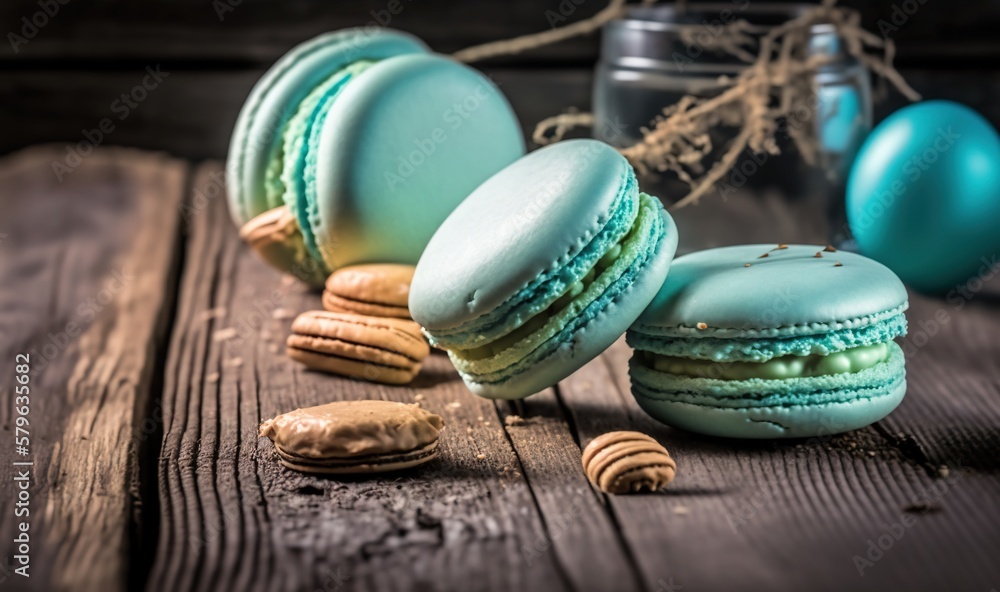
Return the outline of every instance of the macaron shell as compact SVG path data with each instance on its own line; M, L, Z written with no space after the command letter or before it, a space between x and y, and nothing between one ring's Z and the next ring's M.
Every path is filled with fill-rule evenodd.
M607 144L589 140L569 140L535 151L485 182L454 212L428 245L422 264L417 267L411 292L411 310L422 326L432 331L456 327L494 310L542 274L556 272L588 243L608 221L624 191L637 192L637 188L627 183L631 170L626 160Z
M697 252L678 258L671 267L670 277L648 308L635 323L632 329L643 334L700 337L777 337L818 334L838 330L899 314L906 308L907 294L901 281L886 267L870 259L848 252L825 252L822 246L792 245L777 251L775 243L721 248Z
M291 118L302 99L324 80L350 63L362 59L378 60L398 55L428 52L426 46L413 36L393 30L374 28L356 28L321 35L294 48L279 60L256 84L239 115L234 129L227 161L228 193L231 213L238 227L256 215L282 204L266 202L265 172L281 143L285 123Z
M489 79L472 69L447 58L431 55L404 55L375 64L345 87L330 109L317 147L316 200L309 218L323 258L330 269L361 262L416 263L435 230L478 185L525 153L521 128L505 97Z
M678 243L677 228L672 218L666 211L661 209L660 213L664 222L664 232L657 242L651 257L643 268L636 273L632 281L615 300L604 308L573 334L572 338L559 346L554 352L536 363L527 371L511 376L500 382L484 384L478 383L468 377L464 377L470 390L479 396L495 399L517 399L541 391L568 376L611 346L625 331L630 323L646 307L666 278Z
M859 429L883 419L899 405L906 393L906 381L902 378L897 382L851 401L805 406L782 406L746 409L712 407L672 401L661 401L642 395L642 388L633 386L637 402L644 411L656 419L668 425L689 431L719 437L759 439L822 437Z

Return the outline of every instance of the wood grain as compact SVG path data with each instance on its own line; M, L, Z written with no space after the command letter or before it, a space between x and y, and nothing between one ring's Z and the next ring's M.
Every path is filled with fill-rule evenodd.
M0 168L0 206L3 210L0 276L0 331L4 336L0 361L0 421L7 441L0 448L0 463L9 468L14 460L33 460L30 514L31 579L3 573L12 585L39 590L99 589L124 591L131 575L133 584L142 580L137 559L141 544L137 515L141 509L139 457L153 434L143 432L148 397L165 344L165 328L173 301L173 273L178 261L179 206L184 195L185 164L165 156L118 150L91 155L59 183L50 164L60 155L57 148L37 148L7 160ZM28 353L31 361L30 456L14 456L14 366L17 353ZM0 546L6 559L13 554L13 537L20 518L14 518L15 482L0 480Z
M506 411L467 392L444 355L432 354L418 380L409 387L388 387L309 372L284 357L283 346L293 314L320 306L318 294L308 292L255 260L238 238L220 198L193 215L163 398L164 440L159 466L161 520L159 549L149 582L153 590L222 589L294 590L344 586L344 590L453 590L585 589L589 576L606 583L631 577L611 521L585 483L575 445L564 420L539 417L522 426L505 428ZM256 436L259 421L298 407L359 397L418 402L446 418L441 457L423 469L374 479L338 480L296 474L277 464L271 443ZM195 178L194 193L210 182L219 165L206 165ZM553 412L551 393L539 400Z

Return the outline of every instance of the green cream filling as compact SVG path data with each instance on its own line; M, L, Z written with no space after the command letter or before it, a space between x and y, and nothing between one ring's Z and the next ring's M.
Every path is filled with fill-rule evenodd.
M673 375L722 380L749 380L753 379L774 380L811 377L847 373L855 373L875 366L886 361L890 354L890 342L884 342L866 346L861 346L826 355L814 354L802 356L788 355L761 362L719 362L661 355L650 352L642 352L642 359L647 366L655 370Z
M630 252L629 245L640 240L643 232L651 222L647 219L649 214L640 207L640 212L628 233L617 242L611 246L580 280L572 284L545 309L509 333L489 343L472 349L462 350L454 349L450 352L452 356L466 362L474 362L495 357L524 341L531 351L540 344L529 343L533 340L538 341L547 336L546 325L559 321L558 317L566 313L575 302L577 310L571 314L578 314L597 296L589 290L595 282L602 284L601 292L611 280L603 276L608 272L619 276L622 270L615 274L613 268L625 251Z

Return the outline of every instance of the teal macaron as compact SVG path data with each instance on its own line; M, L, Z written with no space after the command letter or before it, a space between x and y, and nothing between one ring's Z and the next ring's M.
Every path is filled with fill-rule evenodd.
M227 164L227 185L232 217L242 227L255 217L276 208L287 207L299 225L302 256L316 262L327 272L349 264L372 262L415 263L435 230L454 208L483 181L524 154L523 132L508 102L490 78L449 58L431 53L423 43L408 34L385 29L371 28L340 31L319 36L289 51L261 79L251 92L235 124Z
M409 310L434 345L445 349L470 390L485 398L520 399L555 384L609 347L649 304L667 275L678 242L676 226L657 199L639 191L635 173L625 158L606 144L592 140L570 140L542 148L518 160L483 183L445 221L432 238L416 268L410 292Z
M750 245L711 249L678 257L658 295L627 332L627 341L635 350L629 369L634 397L647 413L666 424L693 432L732 438L786 438L822 436L854 430L882 419L900 404L906 389L904 355L894 339L906 333L907 292L899 279L885 266L859 255L822 247L799 245Z

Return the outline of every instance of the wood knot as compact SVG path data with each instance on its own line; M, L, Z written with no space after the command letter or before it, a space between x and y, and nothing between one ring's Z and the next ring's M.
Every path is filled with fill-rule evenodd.
M594 439L583 451L582 462L584 470L590 482L605 493L619 494L661 490L672 481L676 472L676 464L665 448L650 436L635 431L617 431L604 434Z

